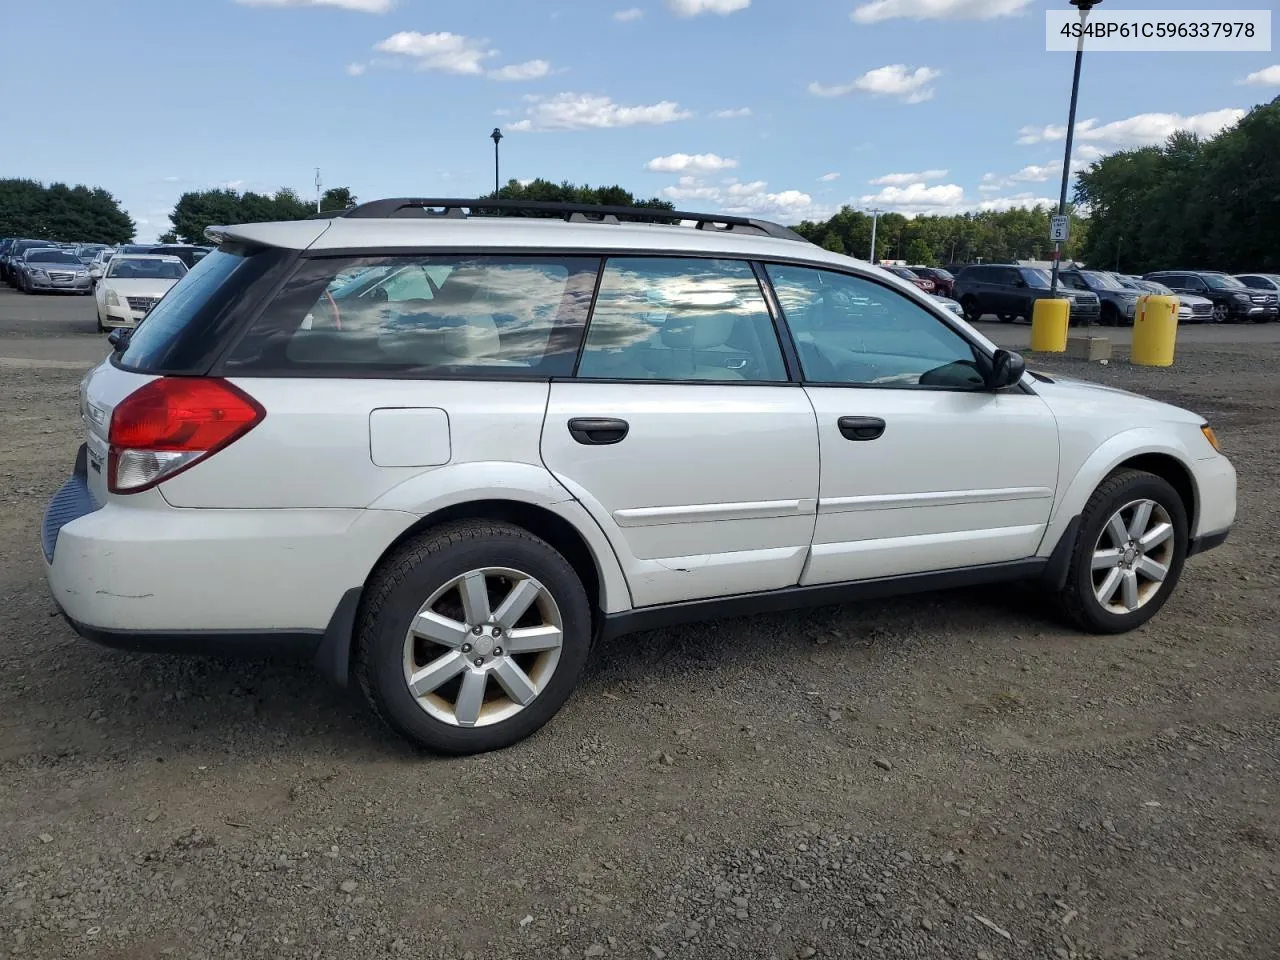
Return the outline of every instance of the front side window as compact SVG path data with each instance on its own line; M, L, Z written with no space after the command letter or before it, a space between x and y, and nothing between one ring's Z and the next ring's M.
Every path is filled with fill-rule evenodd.
M353 258L318 258L305 261L228 357L227 370L327 373L373 372L414 376L451 375L555 377L571 375L600 261L587 257L425 255Z
M971 344L922 306L902 294L866 279L807 267L770 265L767 269L797 348L806 381L874 387L977 389L986 385Z
M1240 280L1233 276L1220 274L1207 273L1202 275L1204 282L1214 289L1239 290L1243 290L1248 288Z
M787 380L786 368L765 299L751 266L745 262L713 258L610 258L605 267L577 374L578 378L674 381L735 381L778 382Z

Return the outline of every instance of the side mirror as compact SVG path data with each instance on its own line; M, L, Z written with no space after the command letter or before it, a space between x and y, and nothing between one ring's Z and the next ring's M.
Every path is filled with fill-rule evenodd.
M102 269L95 267L89 270L89 275L93 280L101 279L102 275Z
M1025 372L1025 360L1020 354L1000 348L994 354L992 360L992 367L987 379L987 385L990 389L997 390L1019 383Z
M109 333L107 338L108 342L116 352L123 351L127 346L132 334L133 330L128 328L115 328Z

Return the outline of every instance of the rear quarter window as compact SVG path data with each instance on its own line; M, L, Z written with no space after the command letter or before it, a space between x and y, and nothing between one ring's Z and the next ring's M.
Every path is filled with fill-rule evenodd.
M112 359L121 368L156 374L205 374L225 349L240 319L263 301L296 254L273 248L249 249L237 244L227 244L202 259L173 286L133 332L125 349Z

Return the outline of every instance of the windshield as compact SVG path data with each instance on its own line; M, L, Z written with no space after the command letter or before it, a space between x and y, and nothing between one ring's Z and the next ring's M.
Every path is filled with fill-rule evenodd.
M938 278L949 281L954 279L954 276L947 270L939 268L929 268L930 274Z
M1039 268L1023 268L1021 271L1029 286L1046 289L1050 287L1051 281L1050 275L1045 271Z
M1234 289L1247 290L1248 288L1244 283L1232 276L1207 273L1200 275L1205 282L1210 288L1219 289Z
M1128 289L1125 285L1112 275L1095 271L1083 271L1082 275L1091 287L1112 290L1123 290Z
M42 250L38 249L32 251L27 257L28 262L66 263L80 265L79 259L70 253L52 250Z
M151 259L124 257L116 257L112 261L108 271L108 277L122 279L151 279L180 280L187 271L185 265L178 259Z

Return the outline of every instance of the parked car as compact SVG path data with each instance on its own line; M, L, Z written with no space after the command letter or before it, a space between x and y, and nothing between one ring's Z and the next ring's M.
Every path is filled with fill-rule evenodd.
M951 298L934 293L936 294L931 294L933 299L955 315L963 317L963 309L959 302Z
M1252 290L1260 291L1280 298L1280 274L1265 273L1236 274L1237 279ZM1276 319L1280 309L1270 313L1269 319Z
M1051 277L1047 272L1037 267L1027 267L1014 264L981 264L965 267L955 278L954 296L962 305L966 318L972 322L987 314L994 314L1003 322L1012 322L1020 317L1031 318L1035 301L1050 297ZM1069 300L1069 323L1095 324L1100 316L1100 300L1093 291L1072 289L1059 280L1058 298Z
M936 289L936 285L933 280L919 276L908 267L892 264L879 264L880 268L914 284L927 293L933 293Z
M131 328L140 323L167 292L188 273L187 267L178 257L152 254L117 254L108 263L105 272L94 289L99 333L117 327Z
M946 297L951 297L954 289L954 276L946 269L922 266L913 266L909 268L917 276L934 281L934 292Z
M1072 268L1060 271L1060 282L1075 290L1085 290L1093 292L1098 296L1100 304L1099 318L1102 325L1111 326L1132 325L1137 308L1137 304L1140 294L1126 287L1107 272Z
M98 243L84 243L76 246L74 251L77 257L86 265L92 263L99 252L112 249L110 245Z
M190 268L202 258L212 251L211 247L199 245L169 244L156 244L150 248L149 253L177 256Z
M16 267L17 289L26 294L41 292L67 292L87 294L92 290L87 268L72 252L57 248L36 248L26 250Z
M1019 355L996 346L912 284L763 220L671 211L683 224L630 224L645 209L430 199L374 201L319 220L211 227L220 244L178 283L135 331L112 331L115 352L80 383L85 444L44 518L41 545L52 596L71 625L88 639L136 649L304 649L339 684L353 679L388 725L419 745L447 753L475 753L515 744L551 720L578 684L594 641L660 625L961 585L1024 580L1040 584L1083 631L1130 631L1154 617L1184 574L1184 560L1224 542L1236 516L1236 473L1203 416L1129 393L1025 370ZM366 274L336 285L337 276L371 260L393 286ZM560 211L566 219L474 214ZM413 217L424 206L448 208L459 216Z
M1186 293L1176 294L1169 288L1157 282L1144 280L1118 274L1113 274L1119 282L1144 294L1154 294L1177 297L1179 301L1178 318L1179 323L1196 323L1211 322L1213 318L1213 303L1209 299Z
M3 275L3 280L11 286L16 287L18 278L17 267L27 250L38 248L56 249L56 245L51 241L23 238L16 239L10 244L4 260L0 265L0 271Z
M1144 279L1154 280L1164 284L1177 294L1187 293L1206 297L1213 302L1213 318L1215 322L1262 322L1275 318L1280 309L1276 294L1250 288L1233 276L1219 271L1179 271L1169 270L1152 272L1144 275Z

